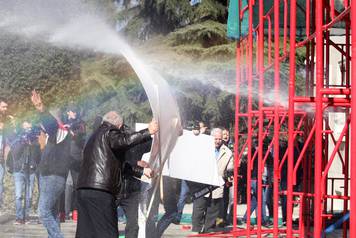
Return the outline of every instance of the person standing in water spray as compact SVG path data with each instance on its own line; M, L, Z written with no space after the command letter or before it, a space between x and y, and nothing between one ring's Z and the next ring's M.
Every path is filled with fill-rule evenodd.
M158 123L153 119L147 129L137 132L129 133L120 129L123 125L123 119L116 111L110 111L104 115L102 124L95 130L86 143L83 153L83 162L80 171L78 182L78 223L76 233L76 238L116 238L119 236L115 201L120 189L120 182L122 178L122 166L125 161L125 153L130 147L141 143L145 141L158 131ZM147 177L151 177L153 172L148 166L142 170Z
M59 121L52 115L48 111L45 107L39 94L33 89L31 100L33 104L39 113L41 123L48 137L47 143L42 154L41 161L39 165L40 179L40 185L38 210L39 218L46 229L50 238L63 238L63 234L61 233L59 220L58 217L58 210L56 206L57 202L65 188L65 179L68 173L71 162L70 146L72 139L70 131Z
M5 174L5 152L4 154L5 148L5 139L3 131L4 131L4 121L7 110L8 105L7 104L4 100L5 99L0 99L0 113L1 117L0 126L0 209L2 209L3 201L3 182Z

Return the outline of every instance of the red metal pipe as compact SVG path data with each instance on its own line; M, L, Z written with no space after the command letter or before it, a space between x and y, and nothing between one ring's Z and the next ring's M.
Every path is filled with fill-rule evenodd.
M334 0L330 0L330 11L331 19L334 19L335 17L335 10L334 12L335 8L335 5Z
M272 45L272 26L271 19L270 15L267 16L268 26L268 64L271 64L272 60L272 49L271 51Z
M345 157L344 162L345 160L344 173L344 196L348 196L349 194L349 176L350 146L350 126L349 129L346 134L345 139ZM346 54L345 59L346 57L346 76L346 87L351 87L350 82L350 64L351 60L350 53L350 18L346 18L345 26L346 38L346 51L345 49ZM343 210L343 216L344 214L345 216L348 211L348 201L344 199ZM343 237L346 238L347 236L347 230L348 228L346 223L344 223L343 226ZM350 111L348 108L345 117L346 115L346 119L350 117ZM346 1L345 8L346 6L347 8L348 4ZM348 95L347 98L350 98L350 95Z
M263 141L264 116L262 108L263 108L263 104L264 100L263 96L264 90L264 30L264 4L263 0L259 0L259 7L258 5L259 13L259 23L260 23L258 31L258 38L257 43L258 55L257 60L258 64L259 80L259 90L258 88L259 96L258 102L259 110L259 117L258 140L258 157L257 190L257 237L261 238L262 232L261 234L262 218L262 207L263 203L262 198L262 178L263 166L262 162L263 158Z
M239 111L240 87L240 42L237 42L236 47L236 86L235 107L235 132L234 153L234 180L233 213L233 231L236 231L237 227L237 223L236 219L237 215L237 210L238 178L238 169L240 164L240 160L238 155L239 153L238 149L239 143L239 115L238 117ZM241 9L241 1L239 1L240 6L239 9Z
M351 195L350 202L350 237L356 237L356 146L351 146L351 166L350 173L351 171L350 191ZM356 145L356 99L356 90L351 92L351 108L355 109L351 111L351 144ZM352 40L351 44L352 48L351 56L356 56L356 34L354 34L356 29L356 14L351 14L351 22ZM356 61L354 58L351 63L351 84L356 86ZM352 12L355 13L356 9L356 1L351 1Z
M346 106L349 102L350 104L350 99L346 98L324 98L326 97L320 99L324 103L331 103L332 105L336 103L345 103ZM295 102L299 102L304 103L308 102L312 103L316 102L316 97L308 97L296 96L294 99Z
M340 146L342 142L342 140L348 130L349 124L350 121L348 119L344 127L336 144L331 155L330 154L330 158L328 162L328 163L324 169L321 179L321 185L322 189L324 184L325 186L326 182L326 178L329 170L332 164L336 154L339 149ZM326 191L322 191L321 194L322 197Z
M310 33L310 0L306 0L306 36L309 37ZM307 59L308 61L308 56Z
M252 115L249 114L252 110L252 101L253 87L252 83L253 77L253 33L252 35L253 27L253 0L249 0L249 11L248 20L249 24L248 45L248 54L247 61L248 73L247 77L248 81L248 104L247 109L248 113L248 118L247 127L248 135L252 135L253 131L252 130ZM248 148L247 171L247 213L249 214L251 208L251 180L250 182L251 176L251 156L252 140L251 136L248 136L247 141ZM246 233L247 237L250 237L251 220L249 215L247 217L247 224L246 228L247 232Z
M290 54L289 61L290 59L289 93L289 101L288 124L288 160L288 175L293 175L294 153L294 107L295 85L296 61L295 57L296 53L296 4L297 4L296 0L291 0L290 3ZM288 177L287 182L287 237L292 237L293 233L292 221L293 213L293 182L291 177Z
M283 55L287 56L287 40L288 32L287 34L288 24L288 13L287 15L288 9L288 0L284 0L284 29L283 33L284 37L283 42Z
M309 144L314 136L315 130L315 124L312 129L309 133L307 140L306 140L302 150L299 155L298 159L295 165L293 172L293 182L295 185L296 181L296 176L298 168L302 160L307 149L309 145Z
M316 106L315 121L316 125L315 142L315 150L314 187L315 191L314 208L314 237L321 237L322 219L321 217L322 213L322 207L321 186L322 158L322 146L323 132L322 134L323 126L323 106L321 90L323 88L324 74L324 59L323 55L324 51L323 46L324 39L323 34L323 1L316 1L316 10L315 8L316 16L315 20L316 32L316 97Z
M352 8L348 7L343 10L345 11L343 11L336 17L331 21L323 26L322 28L323 30L327 30L331 28L337 23L341 21L346 17L348 17L349 12L350 14L350 9Z

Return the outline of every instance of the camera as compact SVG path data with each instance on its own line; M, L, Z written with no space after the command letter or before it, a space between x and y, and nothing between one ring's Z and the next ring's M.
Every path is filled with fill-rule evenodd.
M20 137L20 142L24 144L33 142L37 140L39 136L41 131L39 127L34 127L28 130L23 130L19 137Z
M225 171L224 174L223 178L226 180L229 180L227 179L234 176L234 170L233 169L229 169Z

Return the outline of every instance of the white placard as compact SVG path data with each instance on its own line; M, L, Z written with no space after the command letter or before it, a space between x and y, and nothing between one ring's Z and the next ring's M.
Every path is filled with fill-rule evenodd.
M205 134L195 135L190 131L184 130L183 135L178 138L175 148L174 148L168 161L169 175L171 177L192 181L211 185L220 186L224 183L222 178L218 175L217 164L215 157L215 153L214 138Z

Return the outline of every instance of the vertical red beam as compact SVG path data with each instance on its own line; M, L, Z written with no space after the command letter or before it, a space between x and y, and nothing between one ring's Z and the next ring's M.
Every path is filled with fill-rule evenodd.
M258 56L257 61L258 59L259 85L259 95L258 104L259 108L258 113L259 122L258 131L258 163L257 190L257 201L258 207L257 214L258 212L257 219L257 237L260 238L262 234L261 232L262 220L262 207L263 203L262 198L262 180L263 162L262 164L263 156L263 121L264 123L263 114L263 104L264 98L263 100L264 84L264 41L264 7L263 0L259 0L259 6L258 4L259 14L259 23L257 49L258 47Z
M325 31L324 35L325 39L325 67L324 65L325 71L325 85L322 85L323 88L329 88L330 82L329 74L330 72L329 66L330 62L330 42L329 44L330 37L330 33L329 31ZM329 156L329 136L327 132L324 136L324 143L322 146L323 148L322 155L324 155L322 159L322 168L326 168L324 166L328 164ZM331 7L330 5L332 0L328 3L329 2L325 1L325 16L326 22L327 22L331 21L330 17L330 13ZM324 195L328 194L328 183L327 185L328 179L328 174L326 174L325 186L322 188L321 193L321 199L323 199ZM323 119L325 123L325 127L329 127L329 116ZM326 198L322 208L325 212L327 209L328 201ZM326 225L322 223L322 230L324 230Z
M323 127L323 107L321 89L323 88L324 70L324 61L323 52L324 48L323 25L323 1L316 1L316 9L315 7L316 15L315 21L316 33L316 100L316 106L315 121L316 125L315 140L315 160L314 187L315 191L314 202L314 237L321 237L322 219L322 204L321 185L322 161Z
M346 87L351 89L350 80L350 62L351 64L350 57L350 18L346 17L345 22L345 26L346 48L345 46L346 52L346 66L345 64L346 72L346 84L345 82ZM350 152L349 154L350 146L350 126L349 129L346 134L345 139L345 154L344 159L345 157L344 178L344 196L348 196L349 194L349 168ZM344 203L343 214L345 215L348 211L348 201L344 199ZM343 225L343 237L346 238L347 236L347 225L346 221ZM345 118L349 118L350 110L351 109L347 109L346 115ZM349 94L345 97L350 98ZM342 75L344 74L342 71Z
M306 0L306 37L308 38L310 35L310 0Z
M247 206L247 228L246 226L247 232L246 231L247 237L250 237L250 233L251 221L250 217L251 201L251 164L252 140L253 133L252 128L252 98L253 90L252 86L253 70L253 24L253 0L249 0L249 4L248 9L249 9L248 20L249 24L248 43L248 56L247 63L248 73L247 77L248 83L248 96L247 115L248 113L247 120L247 134L248 132L247 139L248 150L247 167Z
M284 37L283 42L283 55L286 56L287 52L287 41L288 33L287 35L288 23L288 1L286 0L284 0L284 25L283 23L284 28L283 33Z
M240 66L241 62L240 47L240 41L237 41L236 48L236 86L235 107L235 132L234 153L234 186L233 207L233 232L236 231L237 227L237 220L236 222L237 214L237 210L238 178L238 169L240 165L239 152L239 132L239 111L240 89L240 83L241 77Z
M351 146L351 160L350 192L350 237L356 237L356 146ZM351 144L356 144L356 90L352 90L351 93ZM351 56L354 57L356 56L356 33L355 35L356 27L356 13L355 15L356 7L356 1L351 1L351 24L352 38L351 42L352 50ZM356 60L352 58L351 65L351 85L356 85ZM345 46L348 47L350 46Z
M289 94L288 122L288 169L287 190L287 237L293 237L292 226L293 204L293 178L292 180L294 157L294 118L295 120L294 110L295 83L296 63L295 54L296 56L296 0L291 0L290 3L290 59Z
M279 148L279 133L280 129L279 118L279 111L280 97L279 93L280 89L280 76L279 71L280 71L279 38L279 6L280 0L274 0L274 81L275 79L274 86L275 94L274 129L274 151L273 155L274 161L274 169L273 184L274 182L273 191L273 219L274 217L273 225L274 223L273 230L273 236L276 238L278 237L278 224L279 192Z
M272 56L272 49L271 51L272 45L272 28L271 17L269 13L267 17L268 23L268 65L272 64L271 63L272 59L271 54Z

